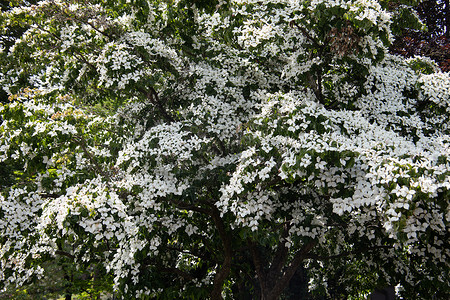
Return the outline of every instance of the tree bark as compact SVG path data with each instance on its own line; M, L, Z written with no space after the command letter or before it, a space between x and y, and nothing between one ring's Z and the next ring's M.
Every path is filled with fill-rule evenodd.
M231 266L233 251L232 252L231 238L229 234L226 230L225 226L218 210L214 205L212 208L211 216L218 231L220 237L222 241L224 253L224 260L214 279L213 289L210 295L212 300L219 300L223 299L222 294L223 283L228 276L231 270Z
M307 258L307 254L314 248L317 243L316 241L312 241L307 244L300 250L296 253L293 259L289 265L281 276L277 281L275 285L266 296L261 299L265 300L277 300L288 285L291 279L305 258Z
M264 271L264 263L257 246L254 242L249 240L248 243L255 268L255 271L259 282L261 295L260 300L277 300L288 286L291 279L299 268L304 259L308 258L308 254L314 247L317 243L315 240L308 243L296 253L289 265L285 269L283 273L282 268L286 262L288 250L281 242L278 247L277 252L281 257L275 256L271 266L267 272Z

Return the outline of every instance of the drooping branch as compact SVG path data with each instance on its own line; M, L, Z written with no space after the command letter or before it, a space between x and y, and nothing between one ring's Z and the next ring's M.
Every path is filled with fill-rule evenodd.
M162 115L164 119L168 122L173 122L174 120L172 116L168 114L156 91L151 85L147 90L143 88L137 88L137 90L147 98L152 104L156 106L158 110ZM91 63L88 60L82 53L74 51L73 54L79 61L85 64L92 70L96 72L97 68ZM90 26L99 33L111 40L114 38L105 32L100 30L94 25L88 22L86 22L77 19L77 21ZM62 42L62 39L57 35L44 28L38 24L36 24L37 28L38 28L42 31L47 33L56 39ZM142 59L147 62L143 56L138 53L138 56Z
M77 60L85 64L91 69L95 71L98 69L92 64L88 61L88 60L82 53L73 51L73 54ZM40 30L52 36L56 39L60 41L63 41L60 37L39 25L40 24L35 24L39 30Z

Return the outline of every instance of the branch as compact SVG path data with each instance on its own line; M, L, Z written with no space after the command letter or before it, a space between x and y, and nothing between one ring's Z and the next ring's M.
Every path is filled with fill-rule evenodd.
M56 250L55 253L56 254L60 255L65 256L72 259L73 260L75 260L76 257L73 255L67 252L60 250Z
M56 199L62 196L61 194L54 194L46 193L42 193L38 195L43 198L47 198L47 199L49 198Z
M216 136L214 139L214 140L222 153L222 155L226 155L228 151L227 150L223 142L220 138Z
M312 88L315 95L319 102L325 105L325 103L322 91L322 75L320 69L317 73L317 83L309 72L306 74L308 81ZM321 57L325 49L325 45L320 44L318 40L311 36L311 35L304 27L300 26L297 22L293 21L292 20L291 24L295 25L302 33L307 39L309 39L318 50L318 53L314 56L318 56ZM310 56L314 53L312 52L311 51Z
M91 23L87 21L74 17L76 18L74 18L68 14L65 10L61 11L69 18L73 20L77 21L83 24L88 25L93 29L102 35L110 39L111 40L113 40L114 37L106 32L101 30L97 27Z
M322 46L316 39L312 37L306 29L301 26L296 22L295 21L291 21L291 25L295 25L302 33L302 34L310 40L317 48L321 48Z
M157 107L157 108L165 119L170 123L174 121L173 117L168 114L161 102L159 98L157 93L153 87L149 87L149 91L147 91L143 88L138 87L137 89L141 94L145 95L148 100Z

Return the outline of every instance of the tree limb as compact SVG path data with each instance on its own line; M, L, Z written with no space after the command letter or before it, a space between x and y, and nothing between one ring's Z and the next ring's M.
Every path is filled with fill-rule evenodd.
M296 22L295 21L291 21L291 25L295 25L302 33L305 37L309 39L317 48L321 48L322 46L316 39L312 37L306 29L301 26Z
M147 91L143 88L138 87L137 90L147 98L152 104L156 106L158 110L162 115L165 120L170 123L174 121L173 117L168 114L160 100L157 93L154 88L150 86L148 91Z
M73 259L71 260L75 260L76 257L73 255L67 252L60 250L56 250L55 253L56 254L64 256Z

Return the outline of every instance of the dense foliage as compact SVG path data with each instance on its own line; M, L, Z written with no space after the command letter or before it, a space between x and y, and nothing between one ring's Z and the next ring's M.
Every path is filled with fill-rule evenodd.
M306 297L362 297L376 288L395 285L398 295L407 299L446 298L449 294L450 80L430 59L419 57L405 59L387 53L392 41L393 15L374 0L236 1L69 1L49 0L12 9L0 15L3 31L15 25L26 29L22 36L0 54L0 82L10 95L10 103L1 106L0 161L2 169L0 187L0 284L5 290L13 286L23 286L61 275L60 291L67 294L113 292L124 298L265 299L289 298L292 293Z

